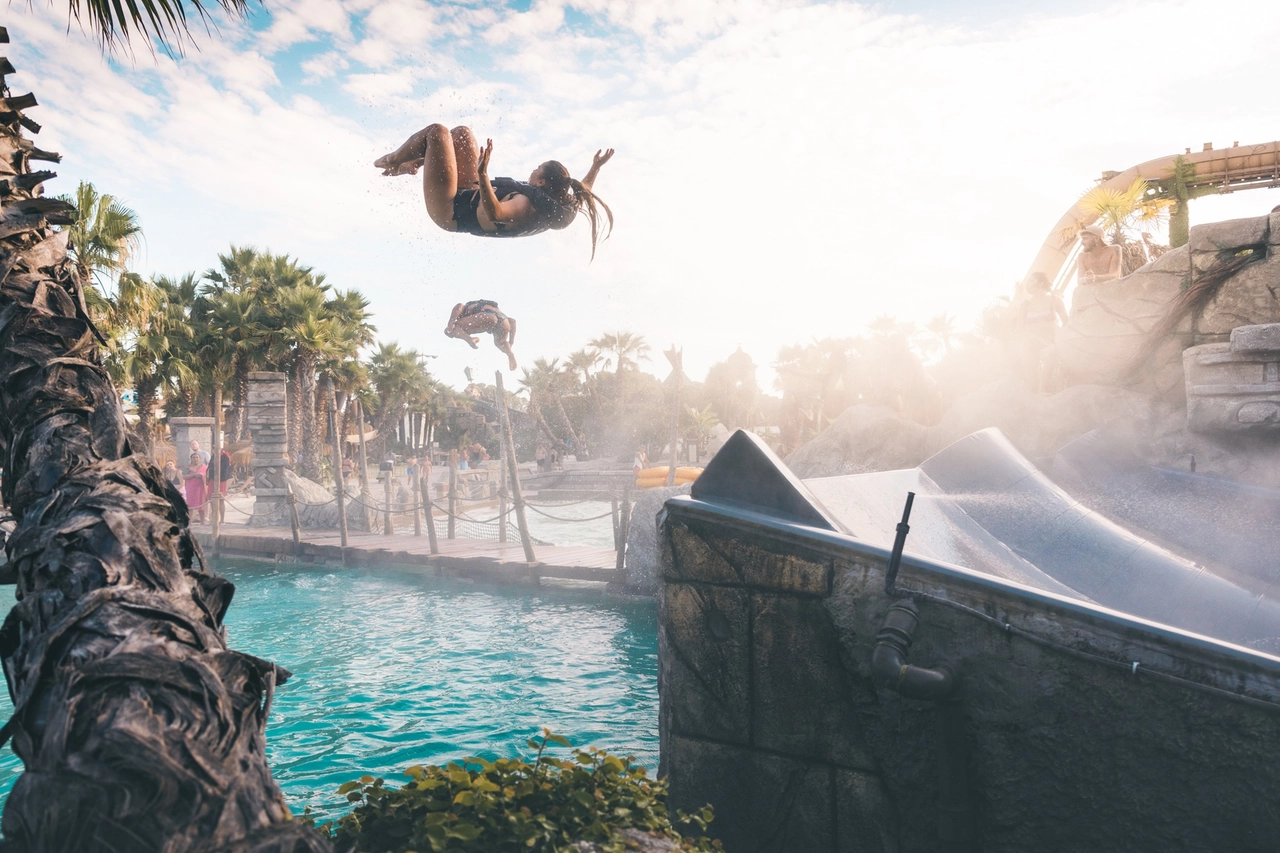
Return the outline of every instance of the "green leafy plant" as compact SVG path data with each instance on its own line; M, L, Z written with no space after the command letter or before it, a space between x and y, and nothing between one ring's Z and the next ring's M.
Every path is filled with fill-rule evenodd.
M650 779L643 767L599 749L573 749L567 740L544 729L541 738L527 741L536 754L533 760L471 758L441 766L414 766L406 769L411 781L399 788L387 787L383 779L369 776L343 784L337 791L356 806L350 814L320 828L329 830L342 853L453 853L527 851L534 853L567 853L578 840L592 842L608 853L622 853L627 848L622 833L635 829L676 842L682 850L698 853L720 851L721 845L702 834L714 816L709 805L691 816L679 811L673 821L665 803L668 790L665 781ZM571 758L556 758L546 751L550 744L572 749ZM681 835L680 827L698 833L697 837Z

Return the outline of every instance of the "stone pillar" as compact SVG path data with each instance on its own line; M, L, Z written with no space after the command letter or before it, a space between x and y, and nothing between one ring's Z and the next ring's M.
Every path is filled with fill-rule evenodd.
M176 462L179 469L184 469L189 465L190 449L190 441L195 440L199 442L200 449L206 453L212 453L212 437L214 417L170 417L168 421L171 437L177 456Z
M285 374L276 372L250 372L247 405L247 422L253 445L253 466L255 499L254 516L250 521L250 526L269 524L283 511L287 494L285 471L289 464L287 456L287 394Z

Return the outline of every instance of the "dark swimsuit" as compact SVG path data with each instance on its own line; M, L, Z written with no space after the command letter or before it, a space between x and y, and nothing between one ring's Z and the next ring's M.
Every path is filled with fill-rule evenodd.
M458 318L474 316L482 314L489 314L495 317L497 321L490 331L497 343L505 341L507 337L507 333L503 326L502 321L508 319L504 313L499 309L497 303L491 300L482 299L466 302Z
M576 209L569 205L562 205L543 189L511 178L499 177L491 180L495 195L501 200L506 200L516 194L525 195L530 201L536 214L532 226L515 232L509 231L503 223L495 223L498 229L492 232L484 230L478 219L478 211L480 203L480 190L473 188L459 190L454 199L453 212L458 232L490 237L511 237L532 235L548 230L559 230L567 227L575 219Z

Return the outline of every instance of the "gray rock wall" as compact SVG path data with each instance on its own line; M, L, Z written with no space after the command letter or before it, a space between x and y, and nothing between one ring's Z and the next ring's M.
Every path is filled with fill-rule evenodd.
M1280 212L1266 216L1217 222L1193 227L1187 245L1169 252L1126 277L1113 282L1078 286L1072 291L1070 320L1058 334L1057 351L1062 369L1071 382L1109 384L1128 380L1124 374L1150 331L1164 315L1176 298L1223 256L1249 249L1265 254L1264 260L1246 267L1224 283L1198 316L1182 318L1166 346L1156 353L1142 375L1149 391L1173 400L1182 400L1183 386L1181 351L1192 344L1223 342L1237 326L1280 322Z
M659 488L632 492L633 502L624 558L624 584L628 591L646 595L656 595L660 576L659 567L658 530L656 517L665 501L671 496L690 493L691 484L666 488Z
M710 801L718 814L712 828L730 851L931 853L948 849L938 840L937 706L904 698L872 684L869 661L886 608L881 553L834 550L735 523L719 524L672 510L662 532L663 579L659 619L660 771L670 779L672 807L690 810ZM946 663L960 674L957 747L967 755L965 781L972 789L973 849L994 853L1045 851L1268 851L1280 829L1280 769L1271 758L1280 742L1280 708L1249 705L1146 674L1163 670L1206 685L1245 685L1280 698L1277 674L1232 668L1192 643L1175 646L1106 621L964 581L942 585L907 560L900 585L946 595L954 605L924 601L910 661L926 667ZM1081 656L1081 651L1117 663L1112 667Z

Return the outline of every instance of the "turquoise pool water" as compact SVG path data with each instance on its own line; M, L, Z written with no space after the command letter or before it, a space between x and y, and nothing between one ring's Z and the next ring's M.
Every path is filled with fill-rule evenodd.
M295 674L276 694L268 729L268 755L275 775L296 813L307 806L329 815L341 807L337 786L365 772L392 777L414 763L437 763L468 756L513 756L526 751L524 741L545 725L578 745L598 745L657 769L656 606L651 602L604 599L599 594L552 589L510 592L400 572L226 563L220 568L238 587L226 621L231 647L280 663ZM0 793L6 793L22 767L7 746L0 750ZM11 710L5 690L0 712L6 720ZM11 587L0 607L12 607Z

